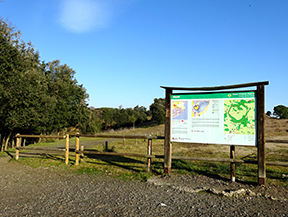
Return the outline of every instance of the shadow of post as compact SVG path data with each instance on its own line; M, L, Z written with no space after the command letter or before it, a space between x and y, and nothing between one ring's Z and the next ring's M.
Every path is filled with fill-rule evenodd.
M135 172L141 172L143 171L143 167L140 168L142 169L137 169L136 170L137 166L125 165L126 164L138 164L145 165L146 163L147 162L135 159L129 157L113 155L105 155L105 153L100 155L96 154L85 154L85 157L102 161L108 164L122 168L128 170ZM101 151L85 149L85 151L92 151L99 152ZM111 152L116 153L111 149L109 149L108 152ZM90 162L88 163L92 163L94 162Z

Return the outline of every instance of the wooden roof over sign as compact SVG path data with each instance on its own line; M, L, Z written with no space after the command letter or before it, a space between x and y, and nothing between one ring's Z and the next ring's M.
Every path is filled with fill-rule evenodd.
M173 87L160 86L160 87L165 89L180 90L190 91L191 90L195 91L202 90L208 90L206 91L212 90L216 90L233 89L237 88L252 87L262 85L269 85L269 81L263 81L261 82L257 82L249 83L239 84L223 86L207 87Z

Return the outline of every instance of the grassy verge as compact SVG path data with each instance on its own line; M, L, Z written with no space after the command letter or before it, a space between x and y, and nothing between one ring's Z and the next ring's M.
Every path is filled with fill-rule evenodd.
M163 159L152 159L152 173L147 174L147 159L143 158L122 156L104 156L89 154L85 156L84 161L75 167L75 153L70 151L69 164L65 166L64 152L60 153L43 153L38 150L38 155L27 157L20 157L19 162L34 167L48 167L70 171L80 174L105 174L112 177L119 177L126 180L137 179L144 181L154 175L158 175L163 174ZM172 174L181 174L202 175L230 179L230 164L226 163L197 161L173 160L172 165ZM216 145L196 145L177 143L173 143L173 155L184 156L229 158L229 147ZM147 154L147 141L131 139L126 139L125 148L122 140L110 142L108 147L110 152L125 153L132 153ZM257 183L257 165L249 164L236 164L236 180L248 183ZM288 180L282 178L282 174L288 174L288 167L267 166L266 174L267 176L267 183L284 186L288 188ZM287 145L273 146L267 148L266 157L266 161L288 161L288 156ZM236 159L256 160L257 150L255 147L236 147ZM163 155L164 147L164 140L153 140L152 145L152 153L156 155ZM33 145L36 146L54 147L61 144L65 144L65 140L48 141ZM100 138L81 138L80 144L85 146L85 142L97 141ZM105 150L104 141L103 144L93 146L92 150L103 152ZM75 138L70 138L70 144L74 143ZM10 150L10 154L15 154L15 150ZM28 152L20 150L20 153Z

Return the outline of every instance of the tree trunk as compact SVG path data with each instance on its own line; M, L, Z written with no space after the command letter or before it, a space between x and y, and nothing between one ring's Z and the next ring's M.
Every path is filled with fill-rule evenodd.
M6 139L5 144L4 151L7 151L8 149L8 144L10 137L12 133L11 131Z
M5 151L4 150L4 141L2 141L2 135L0 133L0 140L1 152Z
M0 151L3 152L4 150L4 144L3 146L1 140L0 142L1 146L1 150Z
M39 144L42 140L42 138L39 138L38 142ZM39 134L42 135L42 133ZM44 139L44 141L45 141L45 140Z

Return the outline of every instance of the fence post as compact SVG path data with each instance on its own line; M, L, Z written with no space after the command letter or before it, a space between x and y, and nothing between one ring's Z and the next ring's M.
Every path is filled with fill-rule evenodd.
M84 152L83 154L84 148L84 146L81 146L80 149L80 162L83 162L84 158Z
M235 182L235 165L234 161L233 164L231 161L230 166L230 177L232 182ZM235 159L235 147L236 146L232 145L230 147L230 157L231 159Z
M171 167L172 165L172 144L170 141L170 129L171 111L170 107L171 105L171 101L172 89L168 88L170 89L166 89L165 94L165 131L164 150L164 174L171 175L172 171Z
M108 152L108 141L105 141L105 152Z
M16 137L16 154L15 159L18 160L19 158L19 153L20 141L20 137L17 137L21 134L17 134Z
M69 159L69 134L67 134L66 137L66 147L65 160L65 164L68 165Z
M151 155L152 153L152 139L148 139L147 151L147 155ZM147 159L147 172L151 172L151 159L149 156Z
M76 150L75 159L75 165L79 165L79 135L77 132L76 137L76 145L75 152Z
M266 185L266 166L265 151L264 122L264 105L265 107L264 100L264 86L263 84L261 85L257 85L257 135L257 147L258 167L258 184L261 185Z
M123 145L124 149L126 149L126 145L125 138L123 140Z

